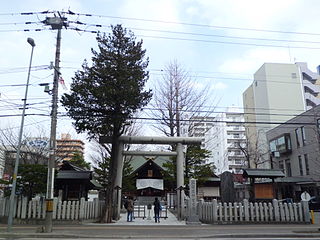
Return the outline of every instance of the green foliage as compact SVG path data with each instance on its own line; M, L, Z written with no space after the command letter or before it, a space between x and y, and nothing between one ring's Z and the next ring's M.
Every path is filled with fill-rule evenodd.
M76 72L71 85L71 94L64 94L61 101L62 105L66 108L68 116L75 121L73 123L77 133L86 132L90 138L94 138L102 136L112 136L112 144L110 164L102 162L100 166L102 170L107 170L108 180L109 183L107 187L109 194L106 195L106 201L107 205L106 214L102 221L111 222L112 204L113 195L109 193L113 190L117 167L116 161L118 153L118 137L122 135L127 121L131 119L136 112L148 104L152 96L151 90L144 91L145 84L149 77L147 69L149 59L145 57L146 50L142 50L142 41L137 42L133 33L119 25L111 26L112 33L108 34L97 34L98 51L92 50L92 67L85 60L82 66L82 70Z
M93 166L93 172L94 170L96 180L102 185L104 191L106 191L110 183L109 172L110 167L110 163L111 159L109 157L105 157L99 161L96 162L96 166Z
M101 135L120 136L123 127L126 121L132 117L134 113L149 102L152 96L151 91L143 91L144 86L148 78L149 73L146 69L148 65L148 60L145 56L146 51L142 49L142 41L136 42L133 33L124 28L120 25L112 26L112 33L108 35L102 35L98 34L97 39L99 51L92 50L92 65L90 68L85 60L81 71L76 72L71 85L71 94L63 94L61 103L67 110L67 115L73 119L77 132L86 132L92 137Z
M75 152L71 160L70 159L70 163L71 163L81 168L83 168L89 170L90 170L91 165L89 165L91 164L85 161L83 156L82 154L77 152L76 154Z
M200 187L208 178L213 176L214 165L211 163L206 163L206 161L210 156L210 151L203 149L198 145L190 145L187 149L186 158L185 179L186 183L188 183L190 178L194 178L197 179L197 183Z
M20 177L17 178L17 191L18 193L28 197L30 199L36 195L37 194L41 194L45 195L46 191L47 183L47 166L43 165L35 164L21 164L19 167L18 172Z
M135 190L135 179L133 175L131 175L131 174L133 170L130 164L130 162L132 159L132 157L128 158L126 157L124 161L123 172L122 190L123 192L127 192Z
M163 164L164 169L166 169L167 170L162 172L165 183L166 187L166 188L171 189L175 189L176 187L176 157L170 157L170 161L167 162Z
M98 182L103 186L105 192L110 184L109 172L111 159L110 157L106 157L101 160L102 161L97 161L97 165L93 167L93 169L95 173L95 177ZM134 176L130 175L132 171L132 168L130 164L130 159L125 158L123 169L123 173L122 190L123 192L130 191L134 190L135 188Z
M211 163L206 163L206 159L210 156L211 152L205 149L201 149L201 147L197 145L190 145L187 149L186 157L185 174L185 184L188 184L190 178L194 178L197 179L197 183L200 187L208 178L213 176L214 165ZM175 188L176 184L176 158L172 157L170 162L168 162L163 165L167 170L164 175L164 179L168 182L169 185Z

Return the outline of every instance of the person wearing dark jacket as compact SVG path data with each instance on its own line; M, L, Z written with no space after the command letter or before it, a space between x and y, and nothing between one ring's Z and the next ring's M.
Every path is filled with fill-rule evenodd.
M155 222L161 223L160 222L160 216L161 206L160 202L156 196L154 203L154 208Z
M133 218L134 205L133 201L131 197L129 197L129 199L127 201L127 220L128 222L132 222Z

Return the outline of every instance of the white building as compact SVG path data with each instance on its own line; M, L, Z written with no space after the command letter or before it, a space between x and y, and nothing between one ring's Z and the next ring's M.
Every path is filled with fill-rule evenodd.
M182 128L181 135L184 136L197 137L201 137L204 139L205 139L205 135L209 130L214 125L215 117L211 117L207 116L206 117L198 116L196 117L192 117L188 122L184 122L182 126ZM203 149L205 146L205 141L203 141L202 146Z
M320 98L317 97L320 90L320 85L317 84L320 75L309 70L306 63L285 64L279 63L264 63L254 75L254 82L247 88L243 94L243 101L246 125L246 135L248 139L248 150L251 154L250 163L252 167L265 168L270 167L269 157L270 158L266 137L266 132L274 127L315 106L320 103Z
M239 108L232 107L227 109L227 111L216 116L214 121L216 121L210 129L205 135L205 148L210 151L211 151L212 155L209 161L214 163L216 167L215 174L220 174L225 171L230 171L236 173L240 173L242 168L246 167L246 158L244 153L241 149L245 151L246 145L245 129L243 125L244 119L243 112L241 112Z

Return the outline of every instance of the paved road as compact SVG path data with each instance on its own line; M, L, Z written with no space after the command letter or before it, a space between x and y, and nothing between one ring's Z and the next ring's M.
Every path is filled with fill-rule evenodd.
M193 238L164 238L162 239L171 240L178 240L176 239L183 240L197 240L201 239L206 240L204 239L223 240L248 240L248 238L219 238L221 237L215 238L197 238L199 237ZM250 239L267 240L311 240L320 239L318 238L314 238L288 237L282 238L284 237L277 237L273 238L252 238ZM0 238L0 240L11 240L15 239L28 240L43 240L58 239L56 238L25 238L21 237L23 238ZM79 238L59 238L59 239L78 240L79 240ZM131 238L129 239L142 240L146 240L146 238ZM86 240L90 240L93 238L81 238L81 239ZM118 238L99 238L102 239L120 239Z
M292 239L320 239L319 223L313 225L309 224L249 224L227 225L186 225L185 222L180 222L170 213L167 219L161 219L161 223L155 223L152 218L148 219L137 218L132 222L126 222L126 215L122 214L120 220L116 223L110 224L88 223L68 225L58 225L54 224L52 233L48 234L42 233L36 233L38 226L34 225L17 225L13 227L13 234L6 234L7 225L0 225L0 239L78 239L144 239L221 239L225 240L230 239Z
M259 238L272 239L294 239L298 237L303 238L307 238L320 239L320 233L317 228L320 226L308 225L291 225L287 224L283 225L275 224L259 225L211 225L191 226L187 225L181 226L175 226L161 225L157 226L119 225L105 224L107 225L74 225L54 226L53 233L49 234L45 234L35 233L37 226L15 226L13 229L14 235L6 235L5 230L7 226L0 226L0 238L12 236L14 240L16 237L24 238L49 238L53 239L57 238L68 239L80 238L95 239L173 239L226 239L230 238L235 239L248 238L255 239Z

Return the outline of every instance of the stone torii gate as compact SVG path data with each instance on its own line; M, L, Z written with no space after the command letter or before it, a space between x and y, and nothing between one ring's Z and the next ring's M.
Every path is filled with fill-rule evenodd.
M118 165L115 181L114 197L115 201L115 219L118 220L120 216L121 196L122 177L123 167L123 157L127 155L146 156L177 156L176 164L177 180L177 201L178 219L183 221L184 217L184 189L183 191L184 183L184 172L183 168L185 157L183 151L183 145L197 144L201 144L202 138L190 137L158 137L136 136L119 136L119 149L117 161L117 167ZM124 151L124 144L176 144L176 152L147 151ZM112 143L112 138L110 137L100 137L100 143Z

